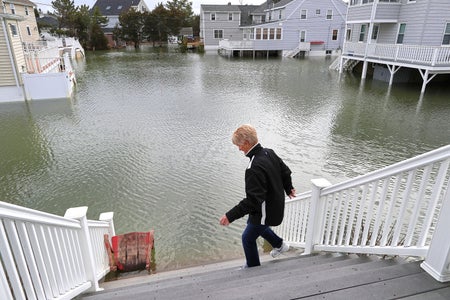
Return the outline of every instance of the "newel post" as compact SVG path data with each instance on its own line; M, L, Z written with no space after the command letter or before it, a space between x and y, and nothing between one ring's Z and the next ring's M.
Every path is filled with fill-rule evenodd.
M450 281L450 237L447 230L450 228L450 219L447 217L450 216L450 190L448 187L442 205L441 210L431 242L425 261L421 265L422 268L435 279L441 282L446 282Z
M99 217L99 221L104 221L108 223L109 223L108 233L110 240L111 238L111 237L115 236L115 229L113 220L114 212L104 212L106 213L101 213Z
M312 253L315 244L319 243L321 226L323 218L324 202L320 201L321 191L322 189L331 185L331 183L325 179L322 178L318 179L311 179L312 186L310 204L310 208L309 212L307 229L305 243L305 249L304 254L308 254Z
M87 215L87 211L88 207L84 206L83 207L69 208L63 217L79 220L81 228L79 235L79 242L84 265L85 266L87 279L92 283L91 290L96 291L100 291L104 289L100 288L96 277L95 264L94 253L89 231L88 224Z

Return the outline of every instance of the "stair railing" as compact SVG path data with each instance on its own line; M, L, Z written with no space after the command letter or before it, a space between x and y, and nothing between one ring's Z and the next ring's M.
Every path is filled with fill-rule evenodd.
M368 254L412 256L425 258L424 269L428 267L438 280L450 280L450 271L448 267L450 260L450 237L446 231L450 226L450 220L438 217L445 211L450 209L449 191L450 163L450 144L435 150L339 184L332 185L325 179L312 179L312 190L286 202L285 218L282 225L274 229L291 245L305 249L305 254L318 251L323 251ZM438 258L427 264L430 254ZM430 249L431 245L439 250ZM443 260L442 251L445 255Z
M0 201L0 299L71 299L86 291L97 291L101 290L97 282L109 272L109 263L104 244L104 234L114 235L113 213L102 213L99 221L86 220L87 207L70 208L63 217L54 215L6 203Z

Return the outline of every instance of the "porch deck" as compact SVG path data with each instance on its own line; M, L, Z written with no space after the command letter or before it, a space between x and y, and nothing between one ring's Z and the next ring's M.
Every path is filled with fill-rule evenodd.
M288 255L281 259L272 259L265 256L261 267L239 270L241 260L149 275L104 283L100 285L105 291L78 296L79 300L124 299L128 298L139 299L334 299L443 299L450 299L450 283L440 283L427 274L420 266L421 261L409 261L399 258L382 258L378 256L361 256L341 254L319 254L302 256L291 250Z

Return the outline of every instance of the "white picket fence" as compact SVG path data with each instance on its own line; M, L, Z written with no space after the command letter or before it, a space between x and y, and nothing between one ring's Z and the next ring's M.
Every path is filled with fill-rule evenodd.
M114 235L113 213L105 213L100 215L100 221L86 220L87 207L81 207L68 209L64 217L54 215L6 203L0 201L0 299L4 300L15 299L71 299L84 292L101 290L97 282L109 272L109 260L104 244L104 234Z
M439 281L450 281L450 236L447 231L450 226L450 194L449 187L450 167L450 145L438 149L339 184L332 185L325 179L312 179L312 190L286 202L285 218L283 223L274 230L293 246L304 248L306 254L316 251L323 251L387 255L414 256L426 258L423 267Z

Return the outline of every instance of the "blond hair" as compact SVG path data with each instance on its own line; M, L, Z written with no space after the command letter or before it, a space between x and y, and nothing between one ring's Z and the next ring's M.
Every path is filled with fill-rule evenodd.
M252 146L258 143L258 139L257 135L256 130L252 125L248 124L244 124L244 125L239 126L234 132L232 136L232 143L238 146L241 145L246 141L248 141Z

